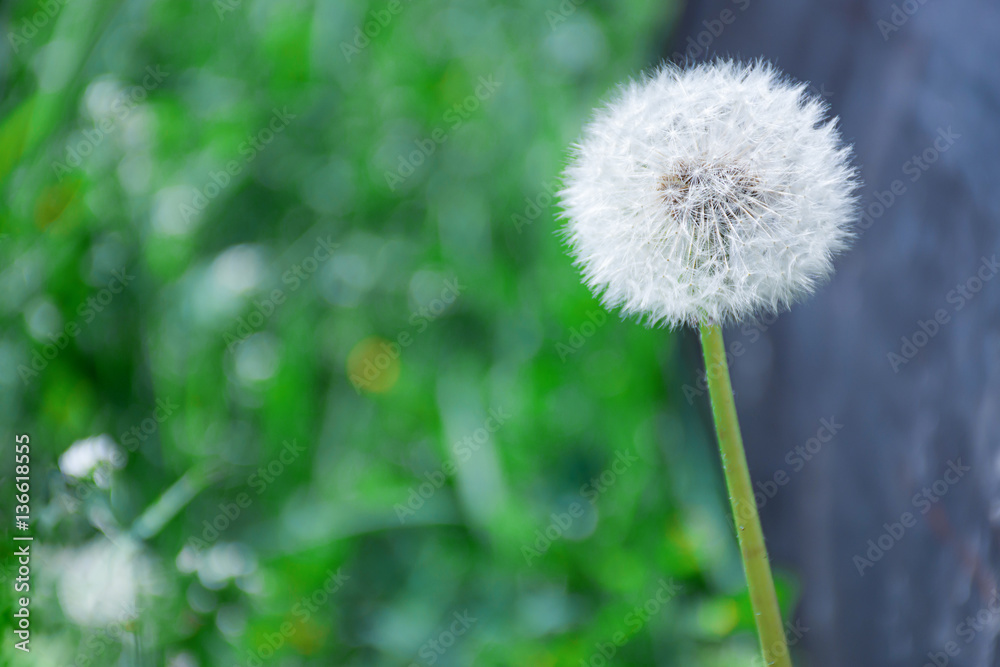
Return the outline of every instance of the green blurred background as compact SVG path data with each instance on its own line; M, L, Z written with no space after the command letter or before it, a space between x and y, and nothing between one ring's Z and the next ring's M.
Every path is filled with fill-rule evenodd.
M0 55L0 272L3 494L11 496L14 434L29 433L32 445L32 652L14 651L10 629L3 636L4 663L30 665L753 665L755 641L703 397L694 387L698 352L684 336L646 329L600 309L564 253L553 195L570 145L591 111L617 83L659 60L680 8L669 0L427 3L400 1L52 1L3 3ZM0 502L4 552L10 551L13 500ZM11 560L5 557L2 614L9 623L12 601Z

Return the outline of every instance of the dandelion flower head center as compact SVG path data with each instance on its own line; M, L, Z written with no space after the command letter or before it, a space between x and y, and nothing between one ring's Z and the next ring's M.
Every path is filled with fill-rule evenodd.
M726 239L732 230L749 216L754 217L767 208L767 194L760 178L752 169L734 162L711 163L702 161L681 160L660 176L657 186L661 201L671 213L673 218L669 223L679 224L691 230L710 226Z

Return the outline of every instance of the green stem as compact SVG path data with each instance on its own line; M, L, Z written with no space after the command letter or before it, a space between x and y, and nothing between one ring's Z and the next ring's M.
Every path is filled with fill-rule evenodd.
M742 441L731 385L721 327L702 323L700 330L713 413L723 468L728 489L739 545L765 664L780 667L792 667L788 651L765 544Z

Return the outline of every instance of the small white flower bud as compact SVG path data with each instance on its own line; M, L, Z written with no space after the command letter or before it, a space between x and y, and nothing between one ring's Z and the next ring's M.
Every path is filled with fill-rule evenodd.
M856 173L849 163L851 148L842 146L835 119L827 120L827 105L762 61L746 64L718 61L683 69L668 65L625 85L585 128L582 140L574 148L560 195L567 223L564 230L586 282L607 307L672 327L701 322L725 323L786 309L832 273L832 257L847 246L856 212Z

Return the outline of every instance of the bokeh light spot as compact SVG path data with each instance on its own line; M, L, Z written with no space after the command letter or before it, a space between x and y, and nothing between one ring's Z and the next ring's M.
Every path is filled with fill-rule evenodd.
M401 347L396 343L392 343L380 337L374 336L361 340L350 352L347 362L347 373L352 385L357 389L372 393L381 393L389 391L396 383L400 374L400 361Z

